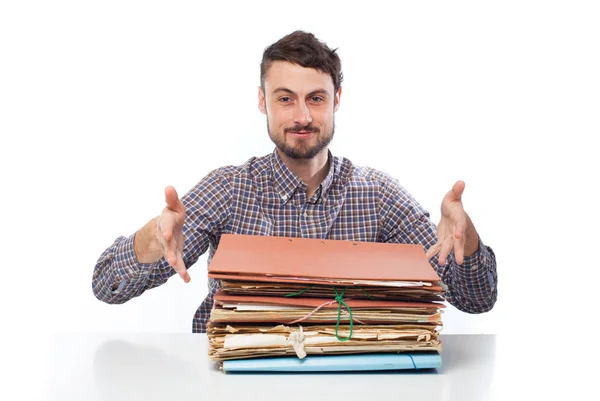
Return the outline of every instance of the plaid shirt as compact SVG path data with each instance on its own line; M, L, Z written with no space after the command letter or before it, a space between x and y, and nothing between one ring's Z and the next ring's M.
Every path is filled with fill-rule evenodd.
M186 220L182 229L185 240L183 256L186 267L190 267L209 249L208 263L217 249L221 234L226 233L364 241L422 244L426 250L437 242L436 226L430 220L429 215L397 181L386 174L371 168L354 166L349 160L329 155L330 172L311 198L307 200L307 186L288 169L275 150L271 155L251 159L241 166L228 166L212 171L183 197L182 201L186 208ZM147 290L165 283L175 272L163 258L154 264L138 264L133 247L134 234L128 237L120 237L100 256L93 273L93 292L99 299L108 303L123 303ZM452 252L444 266L438 266L437 255L429 261L447 287L446 300L460 310L470 313L488 312L495 303L497 295L497 281L496 262L493 250L480 241L479 249L475 254L465 258L462 266L455 263ZM205 332L218 282L208 279L209 294L197 310L193 319L193 332Z

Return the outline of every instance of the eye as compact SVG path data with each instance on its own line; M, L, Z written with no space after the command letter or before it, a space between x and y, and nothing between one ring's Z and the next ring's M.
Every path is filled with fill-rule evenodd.
M283 103L287 103L291 102L291 98L287 96L282 96L284 97L279 98L279 101Z
M314 96L310 98L313 103L320 103L324 101L324 99L322 97L318 96Z

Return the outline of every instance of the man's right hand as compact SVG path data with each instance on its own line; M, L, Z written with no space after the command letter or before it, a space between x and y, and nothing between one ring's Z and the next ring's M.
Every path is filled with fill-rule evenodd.
M134 249L137 258L140 263L153 263L163 257L175 270L186 283L190 281L190 277L188 273L182 257L184 244L184 240L182 228L185 220L185 208L176 191L172 186L168 186L165 190L165 197L166 205L161 214L145 225L141 230L137 232L134 241Z

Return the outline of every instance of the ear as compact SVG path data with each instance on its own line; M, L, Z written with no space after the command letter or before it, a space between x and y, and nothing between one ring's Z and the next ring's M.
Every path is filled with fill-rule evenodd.
M342 87L340 86L335 96L334 103L334 112L337 112L339 108L341 95L342 91Z
M266 114L265 95L262 86L259 86L258 89L258 107L260 111L264 114Z

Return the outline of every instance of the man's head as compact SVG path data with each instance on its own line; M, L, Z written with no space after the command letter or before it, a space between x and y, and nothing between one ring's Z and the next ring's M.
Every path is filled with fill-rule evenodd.
M267 125L270 137L281 152L292 159L310 159L326 149L334 134L334 114L339 106L342 79L341 62L336 52L309 33L297 31L284 37L264 50L261 66L261 85L259 89L259 108L267 117Z

